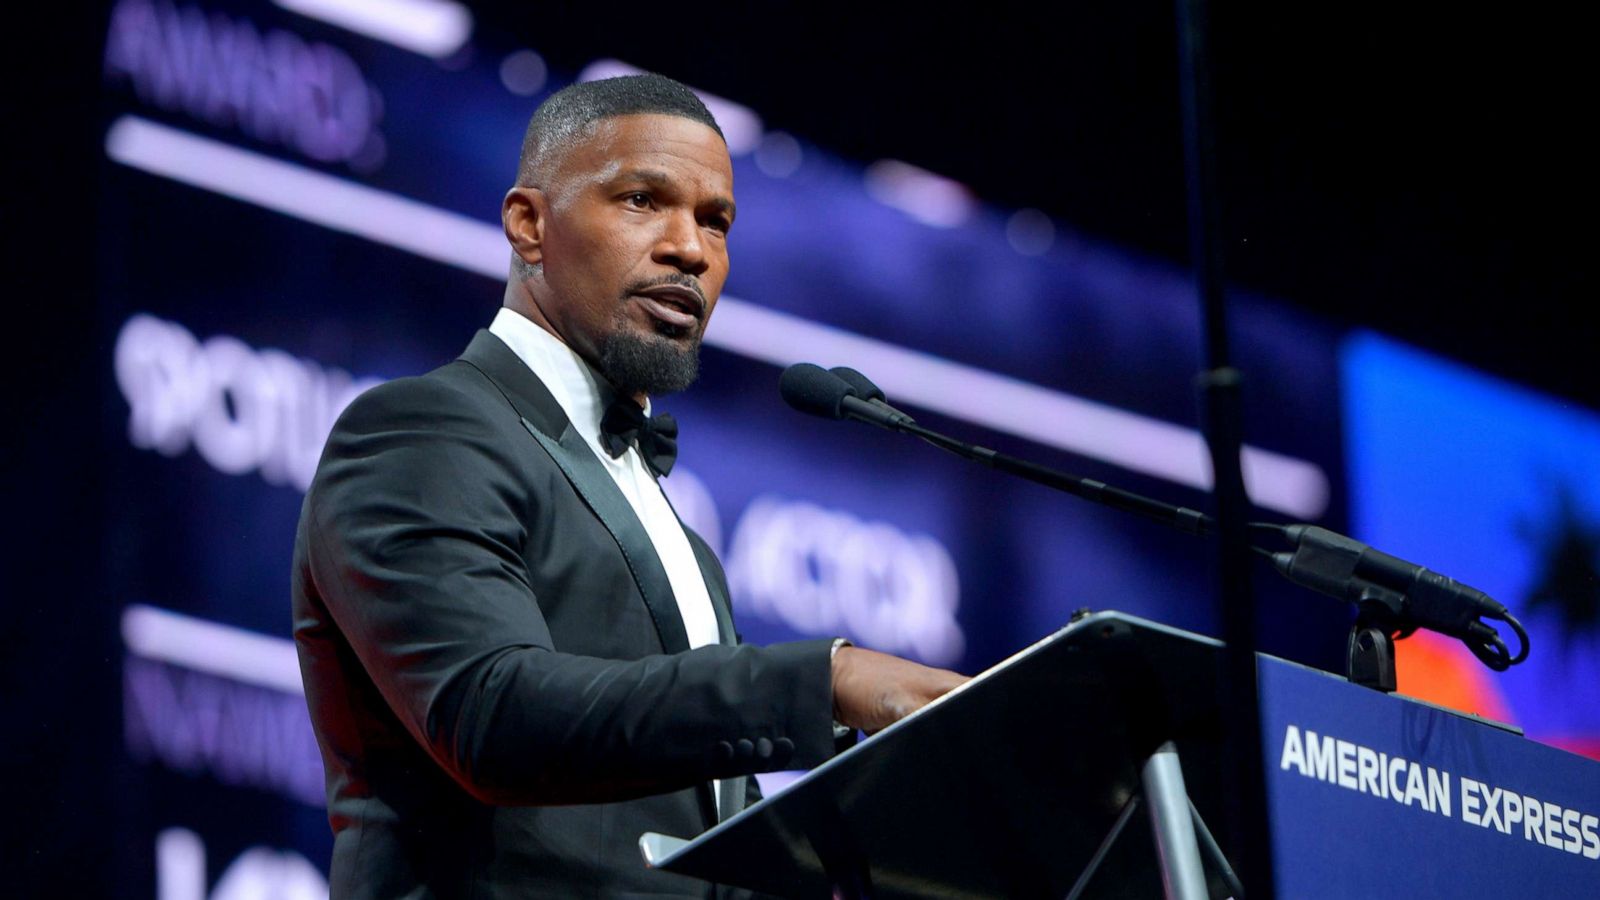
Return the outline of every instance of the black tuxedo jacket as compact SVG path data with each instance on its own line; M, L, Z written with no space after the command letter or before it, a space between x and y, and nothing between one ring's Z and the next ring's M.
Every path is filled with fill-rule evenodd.
M427 375L390 382L362 394L337 421L303 508L294 551L293 625L311 717L323 753L334 842L331 882L333 897L706 897L705 884L644 868L636 844L641 831L694 835L717 821L708 780L723 778L724 814L744 806L751 772L815 766L834 753L828 640L763 647L735 646L724 574L703 540L689 534L716 609L724 644L688 650L681 617L661 563L633 510L541 382L496 336L481 331L460 359Z

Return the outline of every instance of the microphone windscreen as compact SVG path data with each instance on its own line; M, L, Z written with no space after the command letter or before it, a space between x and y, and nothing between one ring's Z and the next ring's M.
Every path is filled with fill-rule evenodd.
M813 415L836 419L842 418L841 405L845 397L854 395L851 386L836 375L810 363L799 363L786 368L780 378L780 391L785 401L795 409Z
M886 395L879 387L863 374L851 367L839 366L828 370L834 375L844 381L860 399L868 401L886 401Z

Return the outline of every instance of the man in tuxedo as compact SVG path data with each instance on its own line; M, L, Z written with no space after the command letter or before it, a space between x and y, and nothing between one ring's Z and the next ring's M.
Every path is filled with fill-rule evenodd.
M517 179L501 210L513 261L502 310L457 361L424 376L390 382L361 395L337 421L305 503L296 540L293 579L294 629L309 705L327 771L334 897L713 896L712 886L644 868L636 847L641 832L696 834L752 801L755 772L814 766L834 754L839 727L880 729L962 682L962 677L826 639L759 648L737 645L724 576L708 546L676 519L656 479L670 471L676 427L650 415L650 397L684 388L695 377L700 339L728 273L727 237L736 215L728 150L712 117L688 89L660 76L639 76L567 87L543 103L528 126Z

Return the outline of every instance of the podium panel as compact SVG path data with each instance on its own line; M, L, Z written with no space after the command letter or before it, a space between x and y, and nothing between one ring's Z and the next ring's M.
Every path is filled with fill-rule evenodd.
M1600 763L1537 743L1478 720L1424 704L1350 685L1339 677L1262 656L1258 664L1265 765L1280 898L1417 897L1486 898L1525 897L1600 897Z

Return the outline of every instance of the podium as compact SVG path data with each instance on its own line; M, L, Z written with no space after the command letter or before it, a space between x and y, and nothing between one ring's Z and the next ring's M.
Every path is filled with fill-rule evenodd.
M1235 894L1230 870L1202 823L1221 819L1221 718L1216 695L1221 643L1128 615L1104 612L1074 622L693 840L652 833L639 838L647 865L782 897L1160 897L1165 877L1188 878L1189 889L1220 898ZM1494 723L1349 684L1341 677L1258 655L1263 743L1278 897L1410 897L1600 896L1600 763L1532 742Z

